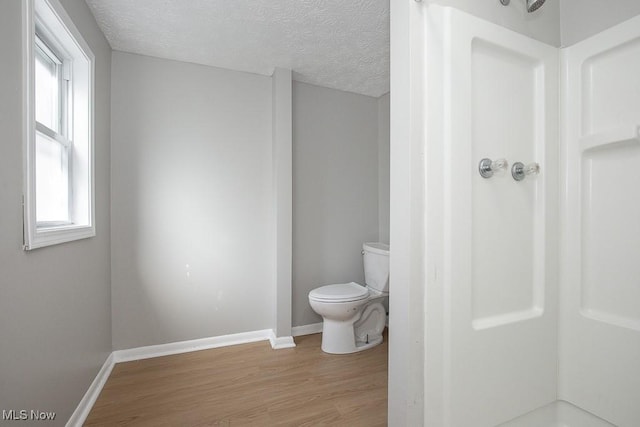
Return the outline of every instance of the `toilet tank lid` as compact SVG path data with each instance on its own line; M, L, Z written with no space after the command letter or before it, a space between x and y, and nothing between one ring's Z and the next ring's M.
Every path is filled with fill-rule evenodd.
M368 242L363 244L363 250L382 255L389 255L389 245L379 242Z

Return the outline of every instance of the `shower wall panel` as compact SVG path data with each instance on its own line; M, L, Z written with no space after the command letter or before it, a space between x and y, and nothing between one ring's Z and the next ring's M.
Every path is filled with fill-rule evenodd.
M442 64L443 70L432 66L426 74L444 76L440 88L435 80L427 89L428 111L438 111L434 99L442 99L442 123L435 123L436 114L429 115L427 144L437 144L440 140L433 130L442 127L444 213L443 218L444 257L440 283L435 279L427 285L427 315L436 310L439 285L442 291L444 413L440 425L454 427L492 427L554 401L557 395L557 242L558 52L556 48L453 9L430 6L427 63ZM477 170L481 158L504 159L510 162L540 163L541 173L518 182L513 179L509 169L488 179L482 178ZM438 358L430 349L427 336L427 364ZM433 56L439 51L443 58L442 62ZM428 172L438 167L427 163ZM427 375L433 370L426 366Z
M544 310L544 198L535 197L541 192L546 175L516 183L507 170L484 180L477 172L471 175L471 275L472 327L477 330L490 328L540 316ZM504 158L509 161L539 162L544 153L544 141L539 139L544 135L544 67L538 59L481 38L473 38L471 42L471 66L469 70L471 78L471 163L486 157L493 159Z
M640 168L640 16L603 32L563 51L563 102L564 114L562 163L566 170L562 187L565 191L562 207L563 229L560 326L560 397L621 427L640 426Z

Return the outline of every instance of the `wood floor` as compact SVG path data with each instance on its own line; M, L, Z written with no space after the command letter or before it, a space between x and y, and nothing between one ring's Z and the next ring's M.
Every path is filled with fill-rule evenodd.
M327 355L320 350L321 334L295 337L297 348L273 351L267 341L117 364L86 421L86 426L144 425L153 426L239 426L243 425L272 426L280 425L297 426L325 425L336 426L383 426L387 424L387 336L385 331L384 343L370 350L350 355Z

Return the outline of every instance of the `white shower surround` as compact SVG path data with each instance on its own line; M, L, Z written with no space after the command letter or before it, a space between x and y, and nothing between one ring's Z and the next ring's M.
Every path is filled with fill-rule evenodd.
M640 147L640 112L636 101L640 84L640 16L566 49L556 49L454 9L431 5L412 10L411 52L425 53L411 55L410 88L426 95L422 100L412 100L410 117L426 117L426 121L412 120L410 130L411 151L424 151L425 164L413 164L411 174L426 177L425 199L410 211L414 230L425 229L424 249L392 227L394 247L414 248L409 264L392 259L392 274L409 274L410 282L425 283L424 308L424 394L418 394L414 382L406 395L416 401L423 399L422 420L425 425L454 426L493 426L539 408L543 408L504 426L639 426L640 414L635 398L640 394L640 312L633 302L640 299L637 268L639 203L638 199ZM542 163L542 174L520 184L508 175L484 181L477 173L477 162L486 151L486 157ZM393 400L394 372L390 380L390 419L397 415L397 403ZM396 367L392 335L390 370L403 373ZM400 298L421 296L416 285ZM394 305L391 301L391 326L394 331ZM395 94L392 80L392 105Z

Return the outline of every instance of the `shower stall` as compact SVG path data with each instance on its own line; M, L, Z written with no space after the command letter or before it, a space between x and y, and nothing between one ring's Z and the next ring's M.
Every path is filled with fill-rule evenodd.
M640 15L565 48L550 45L456 9L427 2L410 4L407 59L408 115L413 200L408 224L423 237L392 232L391 243L397 251L404 242L416 263L391 258L392 287L398 291L396 276L407 281L407 288L399 298L407 298L411 313L391 320L392 336L396 331L394 320L416 341L420 338L421 388L410 382L405 400L417 401L422 425L444 427L640 427ZM398 355L390 354L390 396L396 391L395 375ZM544 1L526 1L527 9L539 8ZM397 179L391 193L401 187ZM396 411L390 398L390 415Z

